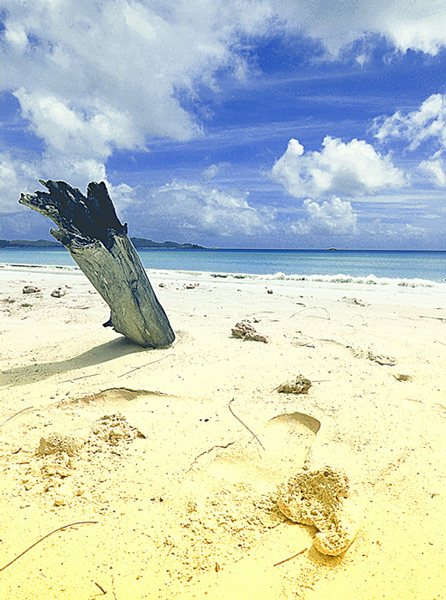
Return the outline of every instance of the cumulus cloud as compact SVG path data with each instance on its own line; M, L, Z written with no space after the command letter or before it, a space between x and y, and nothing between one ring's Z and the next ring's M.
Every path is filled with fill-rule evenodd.
M308 218L294 226L294 230L298 233L303 234L311 233L316 234L322 234L327 233L341 235L351 235L356 233L357 229L357 218L350 202L335 197L321 203L308 199L302 204Z
M0 60L0 92L13 94L18 101L23 122L44 142L45 150L42 156L33 155L28 164L5 154L1 157L3 185L0 194L3 210L11 211L19 192L34 189L36 177L64 179L83 190L90 179L107 179L107 161L114 151L146 148L152 138L163 137L184 141L203 133L200 121L200 91L205 87L216 89L216 74L221 70L230 71L234 77L243 78L249 66L245 60L242 39L283 30L307 34L322 41L330 52L336 53L342 46L366 34L384 35L402 51L411 48L435 55L446 42L446 13L440 0L350 2L342 0L207 0L109 0L102 2L87 0L43 0L36 2L1 1ZM404 184L404 176L392 164L390 158L379 155L367 143L356 140L346 143L327 137L321 152L304 153L298 142L290 147L273 169L273 176L293 194L303 198L323 194L358 194ZM237 195L241 220L238 224L227 206L222 213L222 224L227 228L265 226L265 217L243 205L246 198ZM443 127L444 99L435 97L423 110L427 113L443 106L431 120L432 128L419 135L435 137L435 128ZM209 212L208 221L201 215L203 227L212 227L211 209L197 192L188 191L186 199ZM124 207L134 196L133 191L119 187L118 196ZM388 124L389 130L405 127L396 118ZM209 179L217 174L218 164L203 175ZM255 217L250 226L248 214Z
M327 136L323 142L323 149L319 152L304 153L304 148L296 139L291 139L286 151L280 159L276 161L271 172L272 179L283 185L290 194L298 198L308 197L315 198L332 195L355 196L378 191L390 187L399 187L405 184L405 178L403 173L399 168L394 167L389 156L383 156L376 152L372 146L364 141L355 139L349 142L345 143L338 139Z
M404 114L400 111L387 118L375 120L376 133L376 137L379 141L383 142L391 138L399 138L408 141L410 150L414 150L427 141L433 143L446 151L446 95L438 94L433 94L423 102L417 110Z
M209 235L226 238L240 235L253 236L268 233L273 226L273 216L269 211L256 209L248 203L248 193L235 192L231 193L200 185L177 182L173 182L150 191L148 197L140 201L132 210L136 209L139 216L138 221L144 223L144 231L158 239L167 235L185 241L189 238Z
M30 120L33 130L49 144L63 150L76 139L75 150L82 149L91 156L107 155L111 148L132 148L142 143L147 136L161 136L184 140L200 132L200 126L179 101L180 94L188 94L192 100L197 100L196 91L201 84L212 86L215 70L224 67L240 74L242 60L235 49L238 35L251 32L265 24L272 11L267 2L258 2L254 11L252 1L215 0L205 3L198 0L181 0L171 3L142 0L111 0L101 3L84 0L47 0L39 3L6 2L3 33L0 37L0 56L3 68L0 77L0 89L15 92L25 116Z
M201 125L196 117L200 103L198 92L204 86L215 88L214 74L220 69L231 70L235 77L243 76L246 66L238 50L237 41L241 35L261 33L271 17L271 7L267 1L202 0L177 0L173 2L157 2L150 0L110 0L100 3L87 0L44 0L25 4L8 0L3 0L0 16L3 27L0 31L0 92L12 93L19 102L23 124L44 142L44 154L28 157L41 178L66 178L75 186L84 188L87 179L106 179L107 160L115 150L145 149L150 138L165 137L182 141L201 134ZM11 199L18 195L12 184L0 199L3 207L11 208ZM16 173L23 169L22 160L16 160L13 167ZM21 177L21 191L27 187L27 177Z
M430 157L421 161L418 166L418 171L425 174L432 183L439 187L446 187L446 164L445 160L446 150L446 95L438 94L433 94L424 101L416 110L405 113L398 111L390 117L375 120L376 138L383 144L393 140L399 140L406 144L409 151L421 150Z
M342 0L308 0L304 2L297 2L293 0L272 0L272 7L291 25L303 28L311 35L322 40L330 51L335 53L345 44L359 38L366 33L385 36L400 50L415 49L435 56L446 43L446 11L442 0L418 0L412 3L405 0L393 0L387 3L380 0L369 0L361 2L346 2Z
M20 102L23 116L30 121L32 131L45 140L49 149L64 155L86 155L96 157L107 158L112 152L114 148L121 149L131 149L143 146L144 139L140 132L135 128L135 124L126 114L107 105L96 101L95 106L88 107L86 101L83 107L78 109L71 107L65 102L53 96L41 93L27 93L23 87L13 93Z
M27 162L19 160L15 160L7 153L0 153L0 216L12 212L17 212L18 208L17 202L21 192L31 192L37 181L38 175L34 167Z
M345 3L341 0L313 0L306 2L287 0L179 0L173 2L156 2L152 0L110 0L101 3L88 0L43 0L38 3L22 3L11 0L2 0L4 29L0 36L0 90L14 92L31 127L50 147L80 153L89 158L107 157L114 148L129 149L141 146L150 135L185 140L201 132L193 110L186 110L180 99L185 93L194 104L199 102L198 90L204 85L214 87L217 69L231 69L235 76L243 76L247 67L238 41L245 35L257 35L274 31L279 22L284 29L302 31L323 41L330 50L338 50L344 43L371 32L386 35L401 49L413 48L434 54L446 41L446 11L434 0L422 0L408 4L404 0Z
M446 166L444 160L437 158L431 158L433 159L421 161L418 167L423 172L427 174L430 179L436 186L441 187L446 187Z

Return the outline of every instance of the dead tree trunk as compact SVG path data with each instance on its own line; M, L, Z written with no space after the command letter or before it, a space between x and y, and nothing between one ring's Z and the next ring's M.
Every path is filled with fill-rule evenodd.
M73 258L110 307L111 311L110 321L104 325L111 325L118 332L141 346L157 348L169 346L176 338L164 311L157 299L138 255L131 241L127 235L127 224L122 225L118 219L114 207L104 183L91 182L88 186L87 198L77 189L61 181L57 182L49 180L41 182L49 192L36 192L32 194L22 194L18 202L52 219L59 229L50 229L51 234L68 249Z

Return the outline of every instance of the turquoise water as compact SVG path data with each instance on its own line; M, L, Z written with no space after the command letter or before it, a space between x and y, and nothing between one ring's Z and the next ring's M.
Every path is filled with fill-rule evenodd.
M292 250L196 250L146 249L138 251L145 267L151 269L194 271L203 271L219 273L278 274L307 277L312 275L333 276L340 274L347 276L364 278L373 275L378 278L407 279L422 279L440 282L446 278L446 252L362 251ZM0 248L0 263L72 266L76 265L66 249L24 249Z

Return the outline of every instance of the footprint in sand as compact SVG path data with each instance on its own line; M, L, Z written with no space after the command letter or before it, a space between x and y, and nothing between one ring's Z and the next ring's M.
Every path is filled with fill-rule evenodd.
M274 488L278 483L289 476L302 467L309 452L313 441L321 425L317 419L302 413L295 412L288 414L282 414L272 418L264 424L253 425L257 437L244 437L228 447L220 450L218 456L205 468L206 474L229 483L235 483L239 482L248 483L259 493L264 493Z

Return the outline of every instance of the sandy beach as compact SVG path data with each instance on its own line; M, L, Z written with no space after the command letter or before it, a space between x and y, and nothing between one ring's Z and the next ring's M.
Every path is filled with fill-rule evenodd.
M444 459L446 455L446 284L423 287L307 282L202 273L149 271L149 277L178 337L172 348L149 350L138 347L102 324L109 319L108 307L81 272L67 268L0 267L0 469L2 473L0 543L0 598L12 600L166 599L170 598L354 600L440 600L445 598L446 528ZM358 517L356 538L340 556L322 555L313 545L317 528L288 520L277 506L277 488L305 466L311 469L339 468L347 475ZM279 393L278 386L301 375L312 382L306 394ZM230 332L241 320L249 323L268 343L239 339ZM57 454L45 449L53 433L73 444ZM10 562L46 535L71 523L82 523L50 534L14 562ZM23 294L26 285L37 286L39 292ZM58 297L50 295L60 285L65 293Z

